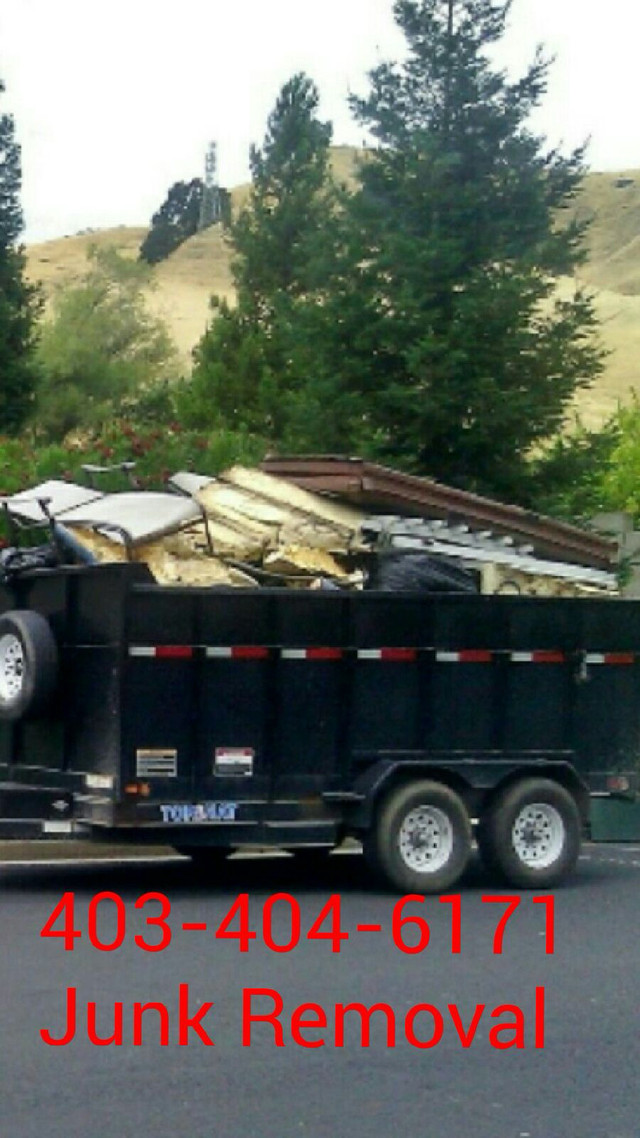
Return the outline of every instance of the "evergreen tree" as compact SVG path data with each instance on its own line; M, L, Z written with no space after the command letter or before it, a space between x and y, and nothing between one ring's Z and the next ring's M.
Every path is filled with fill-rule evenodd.
M179 181L171 187L164 202L158 211L153 215L150 229L140 247L140 258L150 264L155 264L165 259L186 240L197 232L203 195L203 184L201 179L197 178L188 183Z
M15 137L13 117L4 113L0 118L0 432L11 434L18 431L29 413L36 382L36 374L33 359L36 320L40 307L37 290L26 282L24 252L16 243L23 226L19 197L21 182L20 149ZM0 80L0 94L5 90Z
M310 78L300 72L287 82L281 90L269 119L262 149L251 147L250 163L252 179L251 200L232 229L232 237L237 255L235 270L239 296L263 312L282 293L295 296L305 292L315 284L314 275L327 209L329 147L332 133L330 124L320 122L317 117L319 98L318 90Z
M595 321L590 299L578 290L570 301L556 298L556 276L570 273L581 259L581 226L563 216L584 175L582 147L565 158L532 133L526 122L545 92L549 64L539 50L525 75L514 83L492 65L486 51L504 35L511 0L396 0L393 12L407 40L408 55L401 64L382 64L370 74L370 94L350 101L355 116L377 139L377 148L361 165L362 188L352 201L353 256L326 309L328 334L323 339L325 373L335 369L351 344L347 386L356 397L352 436L364 436L369 453L410 469L477 490L518 497L522 495L529 449L558 430L569 401L578 388L591 382L601 368L601 354L592 337ZM350 297L355 323L348 316Z
M278 444L286 436L300 382L296 351L297 305L301 297L316 296L326 276L327 251L334 212L334 193L328 166L331 126L317 119L319 96L315 84L305 74L297 74L283 86L269 119L262 148L251 147L252 184L249 201L228 231L235 250L233 269L237 300L235 307L214 297L214 321L196 349L192 383L186 387L180 408L187 420L197 425L214 422L262 434Z

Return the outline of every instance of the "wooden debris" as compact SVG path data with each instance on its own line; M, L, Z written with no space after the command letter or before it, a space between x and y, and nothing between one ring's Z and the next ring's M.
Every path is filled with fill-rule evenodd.
M134 547L132 551L132 560L147 564L158 584L181 584L207 586L216 585L255 586L254 580L242 571L228 565L220 558L199 554L189 546L188 535L179 534ZM121 562L127 560L127 552L122 543L111 540L95 530L78 526L70 528L78 541L101 562Z
M355 538L359 535L360 527L365 516L361 511L305 490L288 481L260 471L238 466L234 466L222 474L221 480L243 489L268 502L282 504L289 516L301 515L309 521L314 518L317 522L325 522L343 533L345 537Z
M347 580L348 574L330 554L323 550L294 545L284 546L266 556L263 563L266 570L286 576L292 575L307 574L311 576L324 576L341 580Z
M524 571L512 565L503 565L490 562L481 566L482 593L486 595L515 595L545 597L574 597L596 595L612 597L618 595L618 589L613 586L598 585L575 577L570 578Z
M196 499L205 511L208 523L194 523L153 542L132 546L132 558L147 563L158 583L225 583L242 585L255 583L249 575L228 562L252 566L276 577L282 577L297 585L311 585L314 579L327 578L347 583L350 575L333 554L347 555L354 547L362 519L358 511L335 505L270 476L236 467L229 473L238 483L214 479L197 489ZM78 540L100 560L125 560L128 553L123 545L90 528L73 527ZM286 496L289 491L297 504L287 502Z

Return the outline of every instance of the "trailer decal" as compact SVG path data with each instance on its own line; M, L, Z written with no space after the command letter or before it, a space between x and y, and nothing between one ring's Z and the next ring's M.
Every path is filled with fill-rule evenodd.
M185 824L211 822L234 822L239 804L228 801L215 801L200 803L177 803L161 804L159 808L164 823Z
M215 749L213 774L219 777L252 777L255 753L252 748L220 747Z
M138 778L163 777L177 777L177 749L155 749L141 748L136 751L136 774Z

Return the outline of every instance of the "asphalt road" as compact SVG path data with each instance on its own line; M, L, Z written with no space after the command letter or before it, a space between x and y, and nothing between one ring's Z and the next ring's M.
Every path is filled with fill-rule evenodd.
M422 952L410 954L393 945L391 927L395 897L372 888L358 856L333 856L320 871L296 865L292 859L231 860L221 882L213 887L184 861L160 860L154 863L0 863L0 1138L206 1138L393 1138L397 1133L428 1138L637 1138L640 1133L640 846L590 846L572 883L556 891L553 929L548 906L524 894L504 930L502 954L493 954L496 925L506 907L481 898L503 893L474 866L461 889L460 952L452 952L453 904L432 898L403 912L427 914L431 937ZM158 901L136 911L135 900L149 891L163 893L170 903L171 942L160 952L147 952L134 943L136 934L158 944L162 931L143 922L161 907ZM329 940L304 938L332 893L341 896L341 927L351 935L334 954ZM215 938L216 931L240 893L248 893L249 926L258 934L243 954L236 939ZM74 950L66 952L63 939L38 935L64 892L74 894ZM123 1004L123 1043L100 1046L88 1039L86 1007L96 1004L96 1035L114 1034L114 1003ZM165 1004L170 1043L159 1043L162 1010L143 1013L141 1045L133 1044L133 1001ZM282 954L264 944L263 917L270 909L273 943L291 938L291 911L300 913L300 943ZM336 1004L388 1005L370 1017L370 1046L363 1046L362 1014L344 1013L342 1047ZM76 989L77 1022L74 1040L59 1046L46 1045L40 1034L65 1035L67 990ZM283 1046L277 1046L273 1022L246 1022L243 1043L243 1000L253 1016L276 1011L278 993ZM88 940L92 912L94 939L107 943L117 936L116 909L124 918L121 947L102 952ZM214 1006L198 1021L211 1046L185 1020L210 1000ZM186 1009L181 1045L178 1009L181 986ZM101 891L116 893L124 903L91 900ZM267 903L274 891L289 893L296 901ZM295 1008L306 1002L318 1007L296 1015ZM250 989L270 989L269 996L251 996ZM379 924L380 931L357 930L363 924ZM409 924L398 930L413 945ZM208 929L182 929L183 924L204 924ZM434 1008L409 1012L420 1003Z

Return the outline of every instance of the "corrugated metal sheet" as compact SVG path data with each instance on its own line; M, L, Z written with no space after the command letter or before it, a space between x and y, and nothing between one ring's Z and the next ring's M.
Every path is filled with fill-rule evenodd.
M312 492L329 494L366 510L445 520L450 524L465 523L530 544L536 555L601 569L611 569L617 562L617 543L602 536L525 510L519 507L499 502L444 485L433 480L405 474L361 459L330 456L284 457L268 457L262 464L263 470Z

